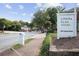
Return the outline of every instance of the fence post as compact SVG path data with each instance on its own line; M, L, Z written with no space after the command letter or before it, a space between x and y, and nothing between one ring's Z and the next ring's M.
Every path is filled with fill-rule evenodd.
M21 32L20 34L19 32L19 40L21 40L20 43L21 44L24 46L25 38L25 33Z
M77 8L75 6L74 11L76 20L75 18L75 28L76 26L75 31L75 36L77 36Z
M58 19L59 19L60 12L57 8L57 39L60 39L59 31L58 27L59 29L59 23L58 25L59 21Z

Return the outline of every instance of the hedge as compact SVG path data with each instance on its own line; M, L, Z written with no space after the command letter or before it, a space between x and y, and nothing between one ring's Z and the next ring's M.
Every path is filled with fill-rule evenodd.
M46 56L50 54L49 53L50 41L52 38L52 33L47 33L47 34L42 44L41 51L40 49L40 54L38 55L42 56Z

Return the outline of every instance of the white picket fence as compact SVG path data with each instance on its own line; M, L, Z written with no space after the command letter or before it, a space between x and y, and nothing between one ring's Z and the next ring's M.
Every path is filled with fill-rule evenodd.
M28 39L33 37L36 33L28 33L20 32L18 33L11 33L3 35L0 35L0 52L1 52L12 47L12 46L16 44L20 44L24 45L25 38L26 39Z

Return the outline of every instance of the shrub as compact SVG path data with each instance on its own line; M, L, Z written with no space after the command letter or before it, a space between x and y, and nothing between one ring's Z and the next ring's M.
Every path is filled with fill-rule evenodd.
M47 34L42 44L41 51L40 50L40 55L43 56L49 55L49 53L50 41L52 38L52 33L47 33Z

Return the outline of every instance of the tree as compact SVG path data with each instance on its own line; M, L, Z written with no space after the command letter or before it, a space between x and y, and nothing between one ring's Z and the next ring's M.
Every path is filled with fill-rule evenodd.
M22 25L21 26L27 25L25 24L27 23L21 20L18 22Z
M17 21L13 21L12 26L12 30L19 31L21 30L21 23Z
M53 31L53 33L56 29L57 17L56 12L57 14L57 9L55 8L48 8L46 12L47 12L50 18L49 19L50 23L51 21L51 27L50 25L49 31Z
M29 26L29 23L28 22L18 21L11 21L4 18L0 18L0 29L3 30L3 29L7 30L16 31L20 31L22 26L26 25ZM4 29L4 27L5 27L5 28Z
M42 11L41 10L37 11L34 15L33 22L32 20L33 26L34 26L38 29L36 30L41 30L43 33L45 29L46 30L48 26L45 26L47 22L48 18L48 14L46 13L44 12L46 11Z
M3 18L1 18L0 21L0 28L3 32L4 31L5 21L7 21Z
M55 25L56 27L57 15L56 17L57 9L55 8L49 8L45 11L40 11L40 10L34 14L34 17L32 22L34 26L38 29L42 31L46 31L45 30L47 31L51 29L53 32L55 27L56 29Z
M5 24L6 19L2 18L0 18L0 28L2 28Z
M5 23L5 30L10 30L9 27L11 27L12 23L12 21L8 20L6 20Z

